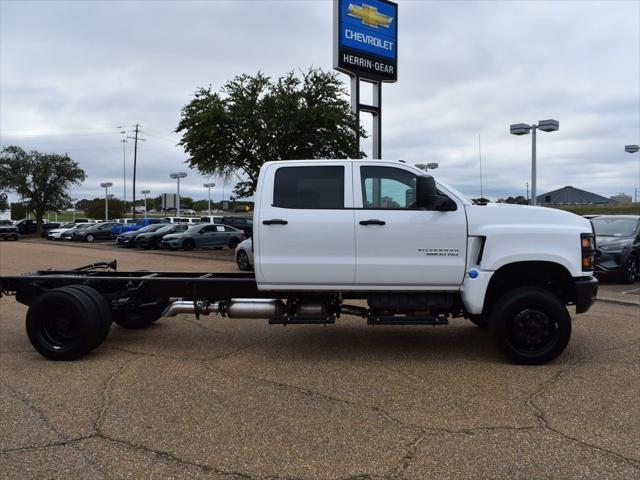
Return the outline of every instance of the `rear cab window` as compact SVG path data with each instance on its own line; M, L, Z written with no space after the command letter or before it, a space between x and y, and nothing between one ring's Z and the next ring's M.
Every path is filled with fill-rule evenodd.
M274 181L273 207L296 209L344 209L344 182L345 172L344 166L301 166L281 167L276 170Z

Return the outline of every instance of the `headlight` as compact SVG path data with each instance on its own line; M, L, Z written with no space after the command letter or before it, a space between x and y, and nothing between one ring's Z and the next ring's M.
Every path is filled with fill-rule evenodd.
M595 259L595 239L593 234L582 233L581 236L581 257L582 271L593 271L594 267Z

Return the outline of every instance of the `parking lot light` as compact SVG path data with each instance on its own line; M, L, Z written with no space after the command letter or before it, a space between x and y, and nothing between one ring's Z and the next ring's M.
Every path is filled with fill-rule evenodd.
M146 221L147 215L147 194L151 193L150 192L150 190L142 190L141 192L144 196L144 217ZM135 204L133 207L135 211Z
M208 188L208 215L211 216L211 188L215 187L215 183L206 183L202 185L207 188Z
M522 123L510 125L510 133L519 136L528 134L530 131L532 134L532 170L531 193L530 205L537 205L537 195L536 188L537 184L536 161L536 131L539 129L546 132L559 131L559 121L552 119L548 119L546 120L541 120L536 124L528 124Z
M72 203L73 215L73 223L75 223L76 215L76 203L78 200L78 198L71 198Z
M105 221L108 221L108 200L109 196L108 192L108 188L113 186L113 182L105 182L100 184L101 188L105 188Z
M635 190L635 200L634 198L635 203L639 203L640 201L640 155L638 158L638 186ZM625 152L630 153L635 153L639 151L640 150L640 146L638 145L625 145Z
M170 178L178 180L177 181L177 195L176 212L176 216L180 218L180 179L183 178L187 177L187 173L185 172L175 172L170 174Z
M430 169L437 169L439 165L438 163L434 162L429 162L431 163L421 164L423 163L417 164L415 164L416 167L426 172Z

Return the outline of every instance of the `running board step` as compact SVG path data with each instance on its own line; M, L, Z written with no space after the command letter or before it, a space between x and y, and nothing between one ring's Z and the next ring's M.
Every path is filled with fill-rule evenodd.
M283 325L292 324L335 324L335 316L321 316L317 317L307 316L309 317L301 316L293 316L286 315L282 316L274 316L269 319L269 324L279 324Z
M367 323L370 325L448 325L448 320L444 315L430 316L424 316L420 317L416 316L380 316L372 315L367 317Z

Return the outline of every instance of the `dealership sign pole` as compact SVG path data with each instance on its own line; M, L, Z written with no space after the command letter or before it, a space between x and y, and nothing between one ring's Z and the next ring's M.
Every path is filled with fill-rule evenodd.
M382 95L381 86L383 82L397 82L397 22L398 4L386 0L334 0L334 68L351 76L351 106L357 118L357 125L360 126L360 112L370 113L373 117L373 158L377 159L381 158L381 103ZM360 104L360 87L361 81L373 84L373 105ZM358 131L356 131L357 157L360 151L360 140Z

